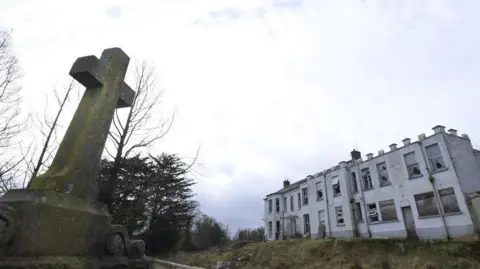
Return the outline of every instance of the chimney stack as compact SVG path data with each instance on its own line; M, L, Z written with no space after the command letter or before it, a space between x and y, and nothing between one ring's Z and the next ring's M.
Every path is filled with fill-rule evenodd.
M432 128L433 129L435 134L444 133L445 131L445 127L441 125L438 125Z
M385 153L383 149L382 150L378 150L378 155L383 155Z
M397 144L394 143L389 146L391 151L398 149L397 148Z
M402 140L404 146L406 146L410 144L411 139L410 138L406 138Z
M418 140L421 141L425 139L426 139L426 135L423 133L422 133L418 135Z
M355 160L361 159L361 152L357 151L358 150L353 150L352 152L351 150L351 154L352 160L356 161Z
M374 159L373 158L373 153L369 153L366 155L368 160Z
M470 140L468 135L466 134L462 134L462 136L461 134L462 138L469 140Z
M456 136L458 135L457 132L458 131L452 128L448 130L449 134Z
M283 182L283 187L285 188L289 186L290 186L290 181L287 179L286 178Z

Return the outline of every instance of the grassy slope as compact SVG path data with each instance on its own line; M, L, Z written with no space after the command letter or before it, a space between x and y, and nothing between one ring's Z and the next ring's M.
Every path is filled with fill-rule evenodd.
M220 253L208 252L181 254L170 259L175 262L209 268L218 261L235 260L241 257L246 259L243 264L235 268L315 268L330 269L349 268L353 269L380 268L385 269L392 268L413 269L417 268L438 269L457 269L480 268L480 241L470 241L466 242L454 241L431 241L409 242L401 240L348 239L326 240L305 240L297 239L293 240L250 244L238 250ZM403 244L406 253L402 253L400 245Z

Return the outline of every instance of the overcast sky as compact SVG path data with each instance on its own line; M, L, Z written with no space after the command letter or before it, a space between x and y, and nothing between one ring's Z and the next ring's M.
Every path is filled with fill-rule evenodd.
M414 141L420 133L430 134L434 125L441 124L467 134L480 144L480 127L478 123L480 92L480 1L356 0L349 1L325 0L111 0L106 1L26 0L0 0L0 27L13 28L13 47L25 75L23 79L24 111L42 110L45 105L43 96L50 93L53 86L68 82L68 71L77 57L93 54L99 56L104 48L120 47L133 58L127 82L133 85L132 73L135 62L147 60L156 67L157 87L166 91L157 117L168 117L176 108L177 116L172 132L151 151L174 152L186 157L194 157L197 147L201 146L198 185L196 191L204 212L229 225L233 229L262 225L264 195L280 188L285 177L295 181L330 167L348 158L351 150L357 147L363 154L375 152L410 136Z

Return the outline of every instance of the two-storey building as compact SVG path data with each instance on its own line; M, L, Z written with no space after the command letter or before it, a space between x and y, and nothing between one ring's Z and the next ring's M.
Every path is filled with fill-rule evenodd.
M403 145L399 147L395 144L390 145L388 153L381 149L375 157L372 153L366 155L366 160L362 159L360 152L353 150L349 161L342 161L337 165L291 184L287 179L283 183L283 188L265 197L265 228L267 240L276 240L299 234L316 238L324 234L333 237L398 237L417 236L421 238L435 238L460 237L473 234L477 226L480 206L480 202L470 202L480 195L480 151L474 150L467 134L459 137L456 130L450 129L447 134L444 126L436 126L432 135L419 134L418 141L411 142L409 138L403 139Z

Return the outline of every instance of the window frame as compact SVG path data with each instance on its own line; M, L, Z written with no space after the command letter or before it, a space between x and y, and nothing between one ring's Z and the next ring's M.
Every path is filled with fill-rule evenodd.
M301 193L299 192L297 193L298 201L298 209L300 210L302 206L301 203Z
M433 191L428 191L430 192L426 192L415 194L414 193L414 198L417 209L418 216L419 218L426 217L433 217L438 216L441 214L440 213L437 202L435 198L435 195ZM424 209L422 209L422 214L419 205L419 201L424 201L428 199L432 199L432 204L436 210L436 214L432 212L425 214ZM419 197L423 198L419 200L418 197ZM432 196L430 197L424 198L427 196Z
M337 226L345 226L345 219L343 213L343 207L341 206L336 206L335 208L336 218ZM340 219L342 222L341 224L339 221ZM340 214L340 218L339 216Z
M409 179L412 179L423 176L422 175L419 163L416 157L416 155L415 151L412 151L405 154L404 155L404 159L407 170L408 175ZM412 158L414 161L414 162L409 164L408 159L409 156L412 156ZM413 171L416 167L418 171L418 173L414 175Z
M455 191L453 187L450 187L446 188L440 189L439 188L438 193L440 199L443 212L445 215L462 213L461 212L461 211L458 201ZM445 204L444 197L446 196L450 196L450 195L454 198L455 204L455 209L452 211L447 212L445 209Z
M274 212L279 213L280 213L280 198L275 198L275 203L276 211Z
M303 225L304 230L304 234L310 233L311 232L310 225L309 214L307 213L305 214L303 214L303 219L304 225ZM309 231L306 231L307 230Z
M302 193L302 204L303 206L307 206L309 202L308 199L308 187L304 187L304 189L303 187L301 191Z
M371 175L370 168L368 167L365 168L361 170L361 175L362 185L363 191L368 191L374 189L372 180ZM370 185L370 187L367 187L365 183L368 182ZM367 176L367 181L365 181L364 176ZM363 172L366 171L365 173Z
M380 222L380 217L378 208L377 203L373 202L375 203L371 203L367 204L368 211L367 212L367 218L369 223L376 223ZM372 221L371 218L371 216L376 216L377 220L376 221ZM375 214L370 214L371 211L375 211ZM374 205L374 209L369 207L371 206L369 205Z
M356 173L355 172L351 172L351 176L352 186L352 193L358 193L359 191L359 190L356 177Z
M290 211L293 212L294 210L294 196L290 195Z
M269 221L268 224L268 233L270 239L273 235L273 221Z
M384 221L398 221L398 214L396 205L394 199L389 199L387 200L383 200L378 202L379 211L380 211L381 220ZM381 209L384 209L386 207L391 207L392 205L395 213L395 214L394 218L389 219L385 219L384 216L384 211Z
M359 223L363 222L363 218L361 202L355 202L354 205L354 217L356 222ZM358 204L358 209L357 207Z
M316 197L317 201L320 201L324 200L322 184L322 181L320 181L316 183ZM321 193L321 196L318 194Z
M341 190L339 178L338 176L334 176L333 178L332 176L332 187L333 195L334 197L341 196ZM336 181L336 183L333 182Z
M446 169L447 168L446 164L445 159L443 156L440 146L438 143L435 143L425 147L425 151L426 151L429 162L430 167L432 171L433 172L434 172ZM439 155L433 156L430 155L429 149L435 148L436 146L438 149ZM434 160L441 159L443 166L439 168L437 168L434 164Z
M270 199L268 201L268 213L271 214L272 214L273 210L273 201L274 200Z
M388 172L388 168L385 160L383 162L376 164L378 178L379 180L379 185L380 187L384 187L392 185ZM381 182L385 182L381 179L384 177L386 177L388 184ZM380 169L378 168L382 168L383 169ZM386 171L383 171L384 169ZM381 167L382 165L383 167Z

